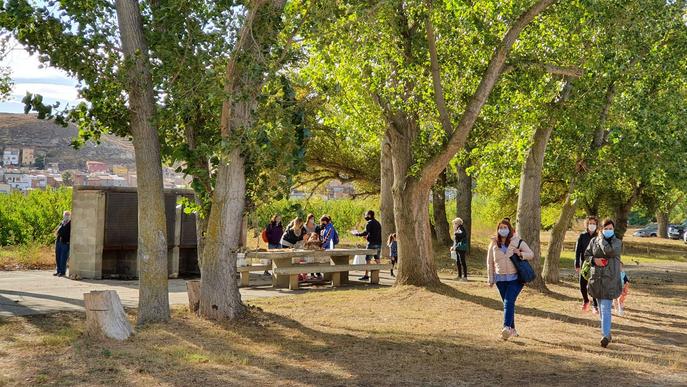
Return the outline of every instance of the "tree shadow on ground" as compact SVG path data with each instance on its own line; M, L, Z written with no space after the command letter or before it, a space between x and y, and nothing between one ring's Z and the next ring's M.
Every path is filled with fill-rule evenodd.
M687 342L687 334L680 332L669 332L665 330L651 328L617 323L616 318L612 328L614 332L624 332L628 334L644 337L655 342L663 344L667 341L676 343L678 346ZM502 302L498 300L484 297L463 292L446 284L442 284L427 290L446 296L477 304L495 310L502 310L503 306ZM527 316L557 320L563 322L575 324L588 327L599 327L599 323L588 319L561 314L556 312L544 311L534 308L523 306L521 304L516 306L516 314L521 314Z
M138 385L137 376L148 382L177 386L204 385L308 384L330 386L507 384L564 385L592 377L598 383L651 384L657 382L653 376L634 372L622 367L608 364L598 368L598 359L550 354L522 342L494 342L477 339L468 333L456 333L454 340L409 332L380 334L364 329L342 333L315 329L283 315L252 310L248 319L231 324L200 321L194 316L176 316L169 324L157 324L141 329L135 337L123 343L84 337L76 341L70 353L45 351L30 359L34 366L51 362L56 364L40 371L50 379L66 384L89 384ZM40 323L50 331L59 329L59 320L50 321L50 316ZM508 367L497 366L504 361L508 361ZM579 352L579 348L571 345L570 350Z

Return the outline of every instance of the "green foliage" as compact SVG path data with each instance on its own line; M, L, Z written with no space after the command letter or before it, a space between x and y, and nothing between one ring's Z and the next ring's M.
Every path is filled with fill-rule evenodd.
M303 200L289 200L285 199L266 203L258 208L251 214L249 225L252 228L262 229L268 224L270 219L273 215L278 214L282 216L282 223L285 225L293 219L298 216L305 220L308 213L314 213L317 224L321 216L326 214L331 217L335 227L341 235L352 229L359 229L363 228L365 223L364 215L367 210L372 210L379 214L378 203L378 199L374 197L365 199L348 199L326 200L319 199Z
M47 244L54 241L54 231L62 219L63 211L71 209L72 191L69 187L58 189L34 190L25 195L18 192L14 192L8 195L0 195L0 242L0 246L17 245L33 242Z

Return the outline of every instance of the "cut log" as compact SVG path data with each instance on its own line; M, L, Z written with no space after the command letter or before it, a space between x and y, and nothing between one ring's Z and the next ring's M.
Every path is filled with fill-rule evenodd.
M86 333L91 336L100 337L105 337L121 341L126 339L135 332L134 331L122 306L121 301L116 291L112 290L106 290L104 291L93 291L84 294L84 301L86 312Z
M189 302L189 311L193 313L197 313L199 309L200 298L201 286L201 280L191 280L186 282Z

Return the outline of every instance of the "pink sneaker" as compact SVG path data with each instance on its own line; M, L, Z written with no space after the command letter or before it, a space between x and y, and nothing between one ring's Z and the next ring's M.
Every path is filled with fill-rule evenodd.
M599 311L598 307L593 307L592 309L592 313L595 315L599 315Z
M582 311L586 312L589 311L590 304L589 302L585 302L582 307Z

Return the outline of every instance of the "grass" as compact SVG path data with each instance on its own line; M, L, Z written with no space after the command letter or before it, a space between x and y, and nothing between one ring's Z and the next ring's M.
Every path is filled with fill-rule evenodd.
M502 306L496 290L485 285L481 278L467 283L452 282L445 273L443 286L433 289L410 287L371 287L307 293L295 296L251 300L248 317L232 324L201 320L182 307L174 308L171 322L138 328L136 334L124 343L82 336L84 316L80 313L62 313L45 316L0 319L0 385L123 385L127 386L316 385L333 386L356 385L493 385L497 384L576 385L589 379L600 385L684 385L687 381L687 265L677 263L668 273L642 265L628 268L633 282L625 317L614 317L613 342L607 350L600 347L598 322L592 314L580 312L577 285L570 281L551 286L552 293L546 296L526 289L519 298L516 319L521 336L505 343L496 338L502 322ZM136 310L129 310L130 321L135 321Z
M54 246L44 246L36 244L25 245L0 247L0 271L21 270L41 270L54 268L55 265Z

